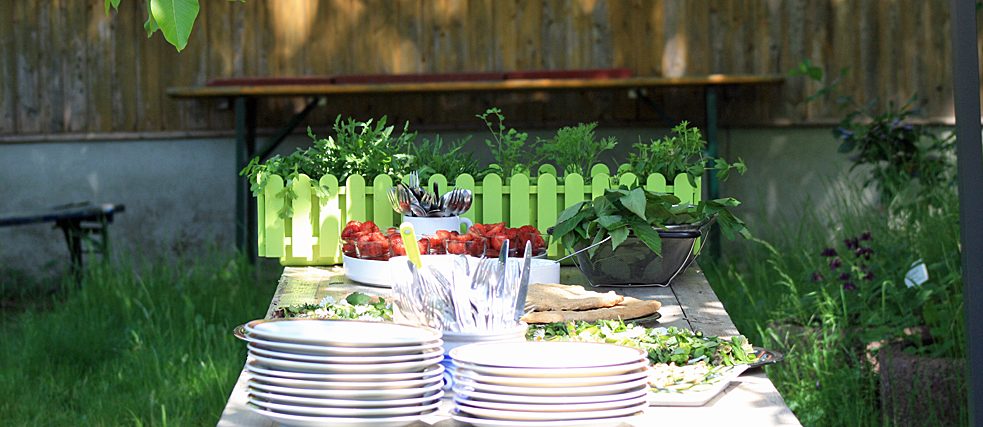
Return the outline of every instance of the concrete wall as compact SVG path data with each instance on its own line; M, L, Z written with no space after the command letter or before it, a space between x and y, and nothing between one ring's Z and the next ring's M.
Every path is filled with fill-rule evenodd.
M114 253L162 260L176 254L195 253L214 247L232 249L234 240L234 142L229 138L218 139L5 144L0 146L0 214L35 209L84 200L126 204L126 212L119 215L111 230ZM844 157L838 154L829 128L813 129L739 129L721 130L722 155L731 160L742 157L750 169L745 176L735 176L722 186L722 193L745 201L744 214L759 235L767 236L768 226L777 217L795 215L810 199L822 205L831 196L830 181L841 178L849 165ZM6 269L58 271L66 266L67 252L60 232L44 224L0 228L0 271ZM644 141L665 131L658 129L607 129L598 133L617 136L621 142L615 157L622 160L640 134ZM471 141L477 158L488 159L480 134ZM279 151L286 152L309 141L304 135L290 139ZM546 136L548 132L533 132L531 137Z

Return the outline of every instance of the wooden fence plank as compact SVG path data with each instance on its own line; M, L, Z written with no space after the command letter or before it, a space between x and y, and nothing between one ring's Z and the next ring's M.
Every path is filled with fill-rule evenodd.
M655 192L662 193L666 192L666 178L661 174L650 174L646 180L645 189L649 191Z
M15 26L14 2L0 2L0 134L13 134L16 130L16 124L17 102L16 97L18 84L16 79L17 73L16 61L11 60L15 55L16 46L14 30Z
M261 192L255 195L254 194L257 212L257 255L261 257L266 257L266 213L265 192ZM249 244L253 244L250 241Z
M39 113L38 78L40 65L38 61L37 46L38 40L37 1L19 1L14 3L14 22L15 26L14 37L16 47L14 51L16 65L17 97L17 115L18 133L37 133L41 131L41 125Z
M609 189L611 182L610 183L611 177L606 173L601 173L592 176L591 184L591 197L592 199L600 196L604 194L605 190Z

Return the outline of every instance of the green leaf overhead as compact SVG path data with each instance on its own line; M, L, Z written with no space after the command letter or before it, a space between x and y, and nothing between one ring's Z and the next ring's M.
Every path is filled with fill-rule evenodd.
M147 13L148 17L144 24L144 28L147 33L147 37L150 38L153 34L159 30L159 26L154 18L151 6L152 0L146 0Z
M150 5L153 18L167 41L176 47L178 51L183 50L186 46L199 10L198 0L152 0Z

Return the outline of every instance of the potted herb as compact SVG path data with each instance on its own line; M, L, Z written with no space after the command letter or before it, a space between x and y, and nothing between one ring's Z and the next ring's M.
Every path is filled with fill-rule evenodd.
M570 251L583 251L577 255L578 266L593 285L666 285L688 265L697 255L695 244L697 238L704 236L713 222L717 222L725 236L732 238L738 234L749 238L749 233L744 223L728 210L738 205L738 201L732 198L717 199L696 204L682 204L675 195L650 192L639 187L631 188L623 187L609 190L591 201L575 204L562 212L553 231L553 238L558 239Z
M641 177L657 173L662 175L670 182L682 173L687 177L691 185L696 186L696 180L706 171L716 172L718 180L723 181L727 179L731 171L735 170L742 174L746 171L746 167L741 159L731 164L722 159L708 156L705 153L707 142L698 128L689 126L688 121L682 121L672 129L670 134L661 138L652 140L648 143L637 143L633 145L635 151L629 154L627 163L619 167L618 174L632 173Z

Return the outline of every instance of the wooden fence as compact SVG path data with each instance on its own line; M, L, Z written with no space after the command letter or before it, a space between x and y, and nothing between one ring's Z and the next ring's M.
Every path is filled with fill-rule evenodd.
M393 211L386 192L393 184L393 179L386 175L376 176L370 184L360 175L349 176L343 185L332 175L323 176L317 183L327 190L327 197L319 197L310 178L302 174L289 184L294 197L288 201L284 194L284 179L278 176L270 176L262 193L257 197L258 255L265 257L280 258L283 265L321 265L341 263L340 233L349 220L374 221L382 230L400 223L400 216ZM640 181L636 175L628 173L613 178L607 165L599 164L591 168L589 181L579 174L567 175L558 180L553 166L542 167L537 177L531 180L525 175L515 175L506 180L495 174L488 174L477 184L471 175L460 175L452 181L456 188L468 188L474 193L472 208L464 216L476 223L491 223L504 222L513 227L532 225L545 234L547 228L553 226L562 210L579 202L592 199L612 187L637 183L650 191L673 193L685 203L696 203L701 199L702 185L699 179L694 187L685 175L679 175L670 182L660 174L653 174ZM427 189L436 182L440 188L448 188L448 178L438 174L429 179ZM552 257L562 255L563 251L558 242L552 242L547 253ZM284 203L290 203L290 215L284 217Z
M174 101L163 94L167 87L205 84L209 79L237 76L279 76L627 67L639 75L695 75L715 73L784 74L807 57L833 71L850 67L841 88L859 101L903 99L917 93L925 117L946 119L952 115L949 1L939 0L298 0L201 1L201 11L187 49L179 54L158 35L148 41L142 27L146 10L143 0L124 0L117 16L106 17L101 0L19 0L0 2L0 136L72 133L226 131L232 128L232 114L218 101ZM474 129L481 126L472 116L489 105L501 105L519 124L597 120L616 123L653 123L658 114L624 94L532 94L521 95L453 96L371 96L334 98L309 120L322 126L341 113L365 117L385 114L418 125L453 124ZM721 100L723 125L817 122L841 116L831 102L800 103L818 87L802 78L790 78L782 89L743 89L725 93ZM699 122L702 99L690 90L676 89L649 94L674 116ZM300 101L276 100L262 103L261 126L281 124Z

